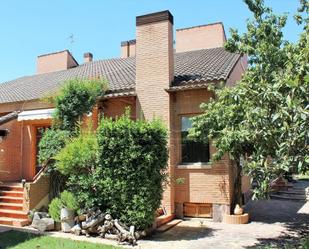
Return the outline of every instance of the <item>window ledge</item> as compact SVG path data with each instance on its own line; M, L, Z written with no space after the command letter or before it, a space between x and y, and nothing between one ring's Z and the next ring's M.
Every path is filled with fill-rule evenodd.
M212 168L212 164L210 163L194 163L190 164L181 164L176 167L179 169L210 169Z

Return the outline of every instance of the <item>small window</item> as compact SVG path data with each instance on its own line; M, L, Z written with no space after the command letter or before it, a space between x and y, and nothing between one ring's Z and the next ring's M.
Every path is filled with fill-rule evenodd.
M195 141L188 137L188 131L192 126L192 122L189 117L182 117L181 120L181 132L182 154L182 163L188 164L189 163L208 163L210 158L209 146L208 142L207 144L200 142Z

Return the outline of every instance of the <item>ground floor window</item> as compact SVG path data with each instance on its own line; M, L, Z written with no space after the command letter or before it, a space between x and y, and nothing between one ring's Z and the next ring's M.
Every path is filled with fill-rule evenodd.
M209 144L207 142L207 144L200 142L195 141L188 137L188 132L192 125L191 117L190 117L185 116L181 117L181 146L182 163L186 164L191 163L205 163L209 162L210 158Z

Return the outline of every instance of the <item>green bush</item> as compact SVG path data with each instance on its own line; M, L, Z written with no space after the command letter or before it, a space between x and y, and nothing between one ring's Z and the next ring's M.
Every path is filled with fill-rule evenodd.
M101 202L113 216L119 218L125 223L129 225L135 225L137 229L143 229L153 225L155 211L159 208L161 202L163 190L163 183L165 179L165 171L167 164L168 153L167 152L167 133L160 121L156 120L151 122L139 121L132 121L128 114L115 121L109 119L105 119L101 122L98 133L99 155L100 170L99 173L102 177L99 181L98 193L105 199Z
M138 229L143 229L152 225L155 217L155 212L159 207L161 202L168 156L167 149L167 134L166 130L158 120L150 122L131 120L128 114L115 121L108 119L104 119L101 123L96 135L92 133L82 133L79 137L72 139L62 151L56 156L57 162L57 168L68 177L67 187L74 193L82 209L98 207L105 211L110 212L112 216L119 219L127 225L134 225Z
M58 172L55 168L55 157L62 149L70 138L70 133L71 132L52 128L47 130L44 134L39 144L39 152L38 159L41 165L48 165L47 173L49 174L50 178L50 198L52 199L60 194L64 190L66 178Z
M81 121L82 116L87 113L91 112L94 105L98 96L102 95L107 88L106 82L102 80L96 80L74 79L75 80L70 80L65 83L60 91L57 96L54 97L53 101L55 102L56 110L54 116L56 126L63 130L74 131L78 122Z
M62 174L66 175L70 175L72 174L77 175L83 173L91 173L92 166L96 165L97 157L97 150L98 148L96 135L90 131L81 132L79 136L72 138L68 144L55 156L56 162L56 167Z
M75 195L67 191L63 191L60 196L60 198L57 197L52 200L49 206L49 207L48 211L51 217L57 222L61 221L60 220L60 213L62 208L65 208L76 211L79 209L79 206L76 198Z
M77 211L79 207L78 203L74 194L70 192L66 191L65 191L61 193L60 198L63 207L64 207L68 209Z
M70 136L70 132L61 130L53 129L49 129L47 130L46 130L39 144L39 153L38 157L39 163L44 165L45 164L49 163L49 166L54 160L54 156L58 154L58 153L65 145Z
M62 207L62 204L60 199L58 198L54 198L49 205L49 209L48 210L49 214L56 222L60 222L60 211Z

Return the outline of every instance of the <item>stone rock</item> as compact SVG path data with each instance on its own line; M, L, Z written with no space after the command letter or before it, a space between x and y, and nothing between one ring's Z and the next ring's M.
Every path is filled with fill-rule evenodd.
M33 220L38 220L44 218L49 218L50 217L47 212L34 212L33 216Z
M41 219L34 219L31 225L34 228L40 231L41 232L49 231L54 230L55 226L55 221L51 218L43 218Z
M81 235L82 231L82 230L79 224L75 225L71 230L71 232L78 236Z

